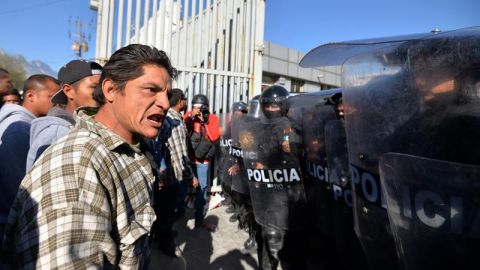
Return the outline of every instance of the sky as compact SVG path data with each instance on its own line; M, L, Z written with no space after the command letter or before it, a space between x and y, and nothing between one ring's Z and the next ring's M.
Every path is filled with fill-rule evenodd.
M304 52L324 43L379 37L428 32L437 27L443 31L472 26L480 26L480 0L474 0L357 0L266 0L265 29L265 40ZM76 28L74 24L77 18L81 19L87 34L91 34L90 51L83 56L88 59L94 57L96 25L96 12L89 10L89 0L0 0L0 24L3 28L0 35L0 47L9 53L22 55L29 61L40 60L50 65L54 71L76 57L71 48Z

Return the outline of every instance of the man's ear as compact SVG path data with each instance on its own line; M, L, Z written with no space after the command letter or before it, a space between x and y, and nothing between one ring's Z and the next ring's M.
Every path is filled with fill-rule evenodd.
M103 80L102 85L102 91L105 98L105 101L110 103L113 102L114 98L114 95L117 90L117 88L116 86L111 79L106 78L106 79Z
M29 102L33 102L35 97L35 91L30 89L28 91L27 89L24 95L24 100Z
M68 84L64 84L63 87L63 91L65 95L66 95L69 100L72 99L74 99L74 94L75 96L74 90L72 86Z

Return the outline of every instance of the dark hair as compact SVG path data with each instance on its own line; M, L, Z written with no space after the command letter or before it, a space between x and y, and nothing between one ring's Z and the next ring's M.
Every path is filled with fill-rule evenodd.
M9 88L4 92L3 96L12 95L17 95L18 97L22 97L21 96L18 90L14 88Z
M35 90L35 88L40 87L45 87L48 81L52 81L56 84L60 85L59 81L53 77L45 74L36 74L31 76L25 80L23 88L23 94L25 97L26 92L31 90Z
M180 100L185 99L185 96L182 90L177 88L173 88L169 93L169 100L170 106L174 106L177 105Z
M5 69L0 67L0 79L2 79L10 77L10 76L9 72Z
M111 79L121 92L123 91L127 82L136 79L144 74L143 66L148 65L156 65L165 68L170 76L175 80L177 73L176 69L172 66L170 61L165 52L149 46L138 44L131 44L116 51L110 58L104 66L98 85L93 94L93 97L99 106L105 105L105 98L103 94L102 87L103 81L107 78Z

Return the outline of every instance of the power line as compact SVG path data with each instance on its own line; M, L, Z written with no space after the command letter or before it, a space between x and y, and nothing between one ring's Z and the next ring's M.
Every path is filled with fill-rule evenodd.
M0 15L15 13L31 9L39 7L41 7L57 3L62 2L69 1L67 0L56 0L54 1L46 2L33 5L21 8L14 9L1 12L0 11Z

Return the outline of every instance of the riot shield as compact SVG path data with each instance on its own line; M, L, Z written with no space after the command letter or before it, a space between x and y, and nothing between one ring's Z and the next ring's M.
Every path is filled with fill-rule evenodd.
M334 236L331 199L332 195L332 187L329 178L327 164L327 158L325 146L325 136L324 129L327 121L336 119L336 115L333 106L325 104L323 97L314 104L307 104L302 107L303 116L302 123L302 138L305 155L304 154L305 166L305 180L304 184L306 192L310 216L313 224L329 236L333 238Z
M231 138L231 123L229 114L224 114L226 115L221 116L222 130L222 134L219 143L219 148L215 156L217 167L217 177L225 192L229 193L231 189L232 181L232 177L228 174L228 170L231 166L232 161L230 156Z
M326 149L329 178L332 188L332 212L337 254L345 266L349 269L366 269L366 263L364 254L359 241L355 233L353 225L352 192L351 182L350 182L346 136L344 122L343 120L334 120L326 122L325 131L325 147Z
M271 121L251 120L245 122L241 131L239 140L243 151L243 160L247 173L249 189L255 219L261 226L272 227L278 230L301 230L305 228L306 220L305 214L306 200L299 160L298 136L292 128L287 118L283 117Z
M397 255L387 216L378 169L379 159L384 153L391 152L405 153L435 159L479 165L480 159L480 108L479 74L480 60L480 26L458 30L405 37L387 38L328 44L317 48L305 56L300 63L304 67L318 67L322 65L341 64L342 68L343 103L345 110L345 120L352 188L352 203L354 215L354 228L367 258L369 269L397 269L395 263Z
M242 194L248 194L248 183L246 171L242 161L243 157L243 152L239 140L239 136L245 121L246 121L246 114L240 112L236 112L232 117L231 132L232 137L230 150L230 154L232 161L232 166L236 167L235 169L236 173L232 177L232 190Z
M479 199L480 189L480 166L476 166L424 158L416 156L393 153L389 153L382 156L380 163L380 173L387 205L387 209L391 227L397 247L400 263L403 269L480 269L480 259L478 255L480 251L480 203Z
M440 35L418 40L409 41L350 59L344 65L342 79L347 88L343 96L350 167L353 187L353 204L355 229L365 251L370 268L377 269L396 268L392 263L396 258L395 245L390 229L378 171L378 161L383 154L389 152L403 153L435 159L472 164L480 164L480 112L479 108L480 100L478 67L480 66L480 51L476 48L480 47L480 28L474 31L459 32L454 35Z

